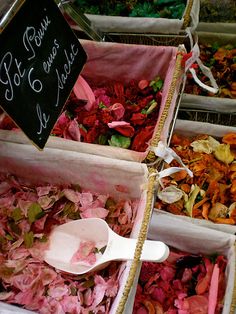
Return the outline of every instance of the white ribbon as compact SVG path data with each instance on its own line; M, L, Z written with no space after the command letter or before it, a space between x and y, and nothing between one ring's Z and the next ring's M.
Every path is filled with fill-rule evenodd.
M193 174L191 170L187 168L187 167L183 162L179 156L169 147L166 145L161 141L160 140L157 147L151 147L151 149L155 154L157 157L161 157L163 160L169 164L171 161L175 160L183 167L172 167L165 169L160 172L159 173L159 178L160 178L171 175L171 174L184 170L187 172L190 177L193 177Z
M216 94L219 90L219 88L214 77L213 76L211 70L203 64L199 57L200 57L200 50L198 44L198 38L196 34L195 33L194 41L195 39L195 43L193 46L193 39L192 34L190 28L187 28L186 31L187 35L189 36L192 55L185 63L185 73L189 70L193 77L193 78L198 85L202 88L212 93ZM211 85L212 86L209 86L203 83L197 76L195 69L191 67L196 61L203 74L209 78Z

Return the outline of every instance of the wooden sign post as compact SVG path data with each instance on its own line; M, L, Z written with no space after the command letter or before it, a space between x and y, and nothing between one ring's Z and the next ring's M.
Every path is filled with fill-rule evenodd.
M54 0L26 0L10 22L0 35L0 105L36 146L41 149L44 147L52 129L57 120L68 97L86 61L87 56L75 35L61 13Z

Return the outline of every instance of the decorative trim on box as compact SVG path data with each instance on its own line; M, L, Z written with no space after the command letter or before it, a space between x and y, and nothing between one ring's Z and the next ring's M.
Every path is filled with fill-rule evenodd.
M230 314L235 314L236 306L236 262L234 266L235 266L234 282L234 287L232 297L231 305L230 310ZM234 245L235 252L236 254L236 242Z
M183 18L184 18L182 29L185 29L190 26L191 20L191 12L193 5L193 0L189 0L189 3L186 9L186 10L185 14Z
M147 197L146 206L144 212L144 217L141 226L137 241L137 244L135 249L134 258L132 262L127 280L124 289L123 294L117 308L116 313L117 314L123 314L128 297L133 284L137 269L140 259L144 242L147 237L147 234L152 212L154 199L154 194L156 182L156 175L152 175L156 173L156 169L152 168L149 168L149 176L147 193Z
M160 120L158 124L156 132L151 142L150 146L152 147L156 147L161 138L161 133L164 127L169 111L175 91L176 87L177 84L180 77L180 74L182 70L182 63L183 55L181 52L177 54L176 62L174 71L173 76L170 87L167 97L164 109L161 115ZM147 163L151 163L155 161L156 157L154 152L150 150L146 158Z

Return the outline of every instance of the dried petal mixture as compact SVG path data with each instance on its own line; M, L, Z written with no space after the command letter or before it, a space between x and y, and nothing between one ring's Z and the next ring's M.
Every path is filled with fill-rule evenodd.
M148 314L155 313L162 314L166 313L171 314L218 314L222 312L226 284L225 271L227 263L227 259L221 255L208 257L200 254L191 254L172 250L169 257L164 263L159 263L143 262L141 270L135 300L133 314Z
M236 225L236 133L228 133L219 140L207 135L199 135L192 138L176 134L173 135L171 142L171 147L181 158L184 163L193 173L193 178L190 177L185 170L181 171L163 179L164 188L160 188L158 192L158 198L155 207L177 215L184 215L196 218L209 220L218 223L229 224ZM178 163L174 161L169 165L178 167Z
M0 175L0 276L1 280L0 301L11 303L42 314L69 313L108 313L119 288L119 275L120 263L112 262L103 270L79 276L69 274L56 270L43 261L44 252L48 247L48 237L54 226L76 219L84 218L97 217L105 219L113 230L120 235L128 236L132 229L137 209L137 201L116 201L108 195L101 195L82 190L79 186L61 186L47 185L34 187L21 183L20 180L10 175Z

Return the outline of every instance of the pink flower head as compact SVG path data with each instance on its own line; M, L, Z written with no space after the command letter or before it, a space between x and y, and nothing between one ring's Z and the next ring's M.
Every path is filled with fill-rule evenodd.
M119 120L122 119L125 113L125 109L123 105L120 103L114 103L113 105L109 107L109 109L112 113L113 117L114 115L115 120Z
M113 128L118 132L123 135L127 137L131 137L133 136L135 131L133 127L130 124L130 123L123 121L113 121L115 122L108 123L109 128Z

